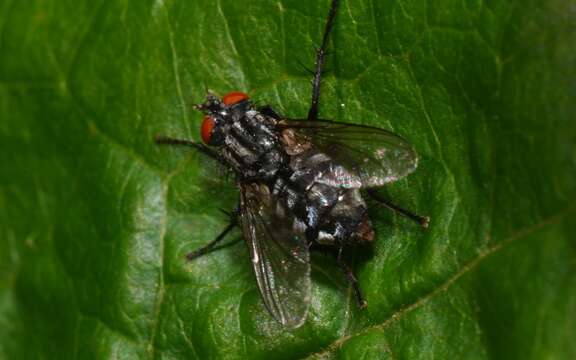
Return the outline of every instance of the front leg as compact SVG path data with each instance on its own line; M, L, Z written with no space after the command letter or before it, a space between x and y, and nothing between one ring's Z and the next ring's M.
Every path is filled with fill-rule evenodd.
M154 140L157 145L187 146L198 150L202 153L224 164L224 163L220 156L214 151L205 145L201 143L195 142L190 140L173 138L168 137L161 135L155 135Z

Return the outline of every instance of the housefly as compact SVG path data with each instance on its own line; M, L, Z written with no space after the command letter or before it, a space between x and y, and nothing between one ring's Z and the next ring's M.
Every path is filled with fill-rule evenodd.
M309 306L311 289L310 270L310 249L319 246L333 248L336 259L354 290L360 308L366 305L354 274L341 258L345 246L373 242L374 233L361 190L381 204L427 227L429 218L416 215L393 204L376 193L373 189L395 181L413 172L417 166L418 158L412 146L400 136L379 128L318 119L318 110L322 74L328 42L339 0L333 0L325 26L322 43L317 52L313 80L311 105L306 119L294 119L278 115L270 106L257 107L244 92L231 92L221 98L209 92L205 102L194 107L205 115L200 130L203 143L157 136L156 143L190 146L204 153L233 171L240 194L239 204L233 213L231 222L217 238L186 257L190 260L206 253L222 240L234 226L240 226L251 256L251 261L263 302L273 317L286 327L298 327L305 321Z

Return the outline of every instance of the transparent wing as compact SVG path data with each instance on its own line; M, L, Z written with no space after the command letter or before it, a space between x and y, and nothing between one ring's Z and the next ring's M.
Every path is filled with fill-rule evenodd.
M347 171L343 172L336 166L334 176L336 183L340 177L341 186L350 187L376 187L393 182L410 174L418 167L418 157L412 146L405 140L394 133L374 127L321 120L311 122L306 120L287 119L282 121L280 125L284 142L296 152L311 149L325 154L334 160Z
M306 318L310 299L310 274L309 251L303 231L295 230L294 218L282 202L271 195L266 185L255 183L241 186L241 221L243 233L248 245L254 270L261 295L267 309L284 326L293 328L301 325Z

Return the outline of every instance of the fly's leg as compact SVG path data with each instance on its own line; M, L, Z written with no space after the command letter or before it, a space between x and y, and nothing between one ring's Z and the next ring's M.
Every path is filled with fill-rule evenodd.
M185 258L189 261L193 260L212 251L217 244L223 240L226 236L237 224L236 222L231 222L216 238L207 244L200 248L187 254ZM236 243L234 242L229 245ZM241 239L237 240L240 241Z
M218 161L222 162L222 161L216 152L215 152L203 144L188 140L183 139L179 139L167 137L160 135L156 135L154 138L155 143L159 145L187 146L198 150L204 154Z
M259 112L265 115L273 118L277 120L281 120L282 118L272 107L268 105L265 105L257 109Z
M171 138L159 135L156 135L154 139L157 145L166 145L187 146L196 149L218 161L222 162L221 158L213 151L204 145L193 141L182 139ZM186 255L187 260L192 260L209 252L237 225L237 209L233 213L223 212L230 216L230 223L216 238L204 246Z
M356 277L353 272L350 268L344 261L342 257L343 246L339 246L338 253L336 259L338 265L346 276L348 281L352 287L355 293L357 303L360 309L366 308L367 304L363 296L361 291Z
M218 243L223 240L230 231L238 224L238 220L239 208L237 207L231 212L224 210L220 210L229 217L229 223L225 229L213 240L207 244L200 248L187 254L186 257L188 261L192 260L208 253L213 250ZM242 239L238 239L238 241L235 241L229 244L230 245L234 244Z
M163 145L178 145L187 146L195 148L199 148L204 146L203 145L199 143L193 141L182 139L178 139L174 138L166 137L162 135L155 135L154 140L156 144Z
M369 196L380 204L389 209L417 223L424 228L428 227L430 222L430 218L426 216L421 216L413 213L394 204L388 200L383 198L376 192L372 190L368 190L367 192Z
M310 108L308 113L307 120L312 121L317 120L318 116L318 106L320 94L321 82L321 77L325 61L326 51L329 40L329 36L333 27L335 17L338 5L338 0L332 0L331 5L325 27L322 42L320 47L317 51L315 65L315 69L312 84L312 99Z

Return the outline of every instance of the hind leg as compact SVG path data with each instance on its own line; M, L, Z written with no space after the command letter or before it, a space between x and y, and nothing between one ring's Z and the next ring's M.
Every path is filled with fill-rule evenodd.
M354 291L357 303L360 309L364 309L367 305L361 290L357 279L355 275L349 266L345 262L342 257L343 247L339 247L336 259L338 265L346 276L349 283Z
M367 193L370 197L376 201L381 205L417 223L424 228L428 227L430 222L430 218L425 216L421 216L413 213L412 212L402 208L401 207L382 197L374 190L368 190Z

